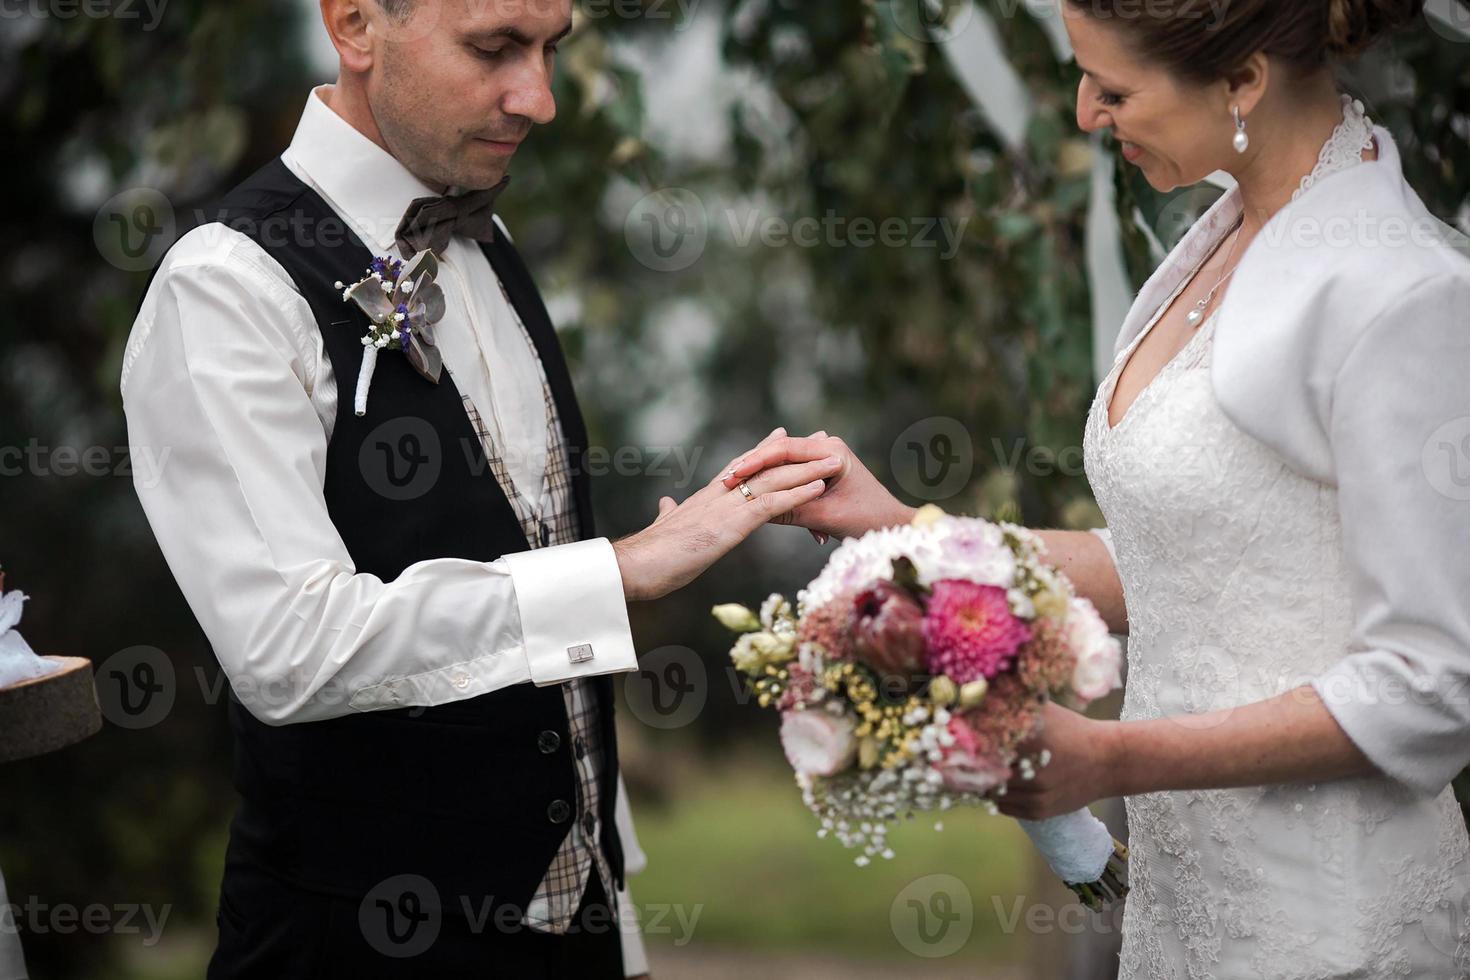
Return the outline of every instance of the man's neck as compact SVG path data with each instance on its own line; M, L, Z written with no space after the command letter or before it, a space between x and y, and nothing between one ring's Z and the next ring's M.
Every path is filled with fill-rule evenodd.
M337 83L326 86L326 90L321 96L327 107L390 155L394 155L384 139L361 87L342 83L340 76ZM444 194L448 189L436 182L419 178L437 193Z

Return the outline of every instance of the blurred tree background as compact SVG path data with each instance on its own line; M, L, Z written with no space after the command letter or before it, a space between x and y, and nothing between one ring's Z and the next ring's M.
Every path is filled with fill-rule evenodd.
M522 148L502 213L539 279L573 362L595 445L607 448L608 472L597 481L601 531L617 535L649 523L659 494L685 497L773 427L839 433L906 499L1039 525L1085 527L1101 523L1081 470L1080 429L1094 386L1106 270L1116 267L1129 296L1217 190L1202 186L1163 197L1112 164L1112 147L1074 129L1075 82L1051 4L1018 0L952 3L635 0L582 5L558 69L558 119ZM8 6L0 30L0 100L7 133L4 304L0 314L0 448L20 450L2 458L0 553L13 586L33 595L21 630L41 652L108 658L138 645L158 649L173 669L174 705L162 722L134 731L116 724L65 752L0 768L0 858L14 903L143 903L172 909L165 942L153 950L135 935L22 932L35 977L195 976L210 946L225 824L234 804L218 668L159 554L131 486L117 376L146 273L176 224L286 146L310 86L334 76L314 4L300 0L118 2L96 17L63 2ZM693 880L710 909L699 941L869 956L917 970L887 930L887 905L903 882L927 871L979 868L976 895L1024 887L1024 861L1006 827L909 837L897 868L858 878L834 843L817 844L774 758L770 721L740 702L721 668L727 639L707 615L712 603L795 592L825 556L802 532L770 528L681 595L633 610L637 644L704 665L705 707L689 725L663 731L638 710L622 712L629 775L651 864L634 897L677 902ZM1400 142L1411 181L1440 216L1470 227L1470 16L1450 2L1448 19L1426 21L1349 70L1345 79ZM964 963L1020 964L1020 940L987 919ZM716 865L708 879L686 869L703 847ZM164 207L138 210L137 187L161 193ZM977 83L970 70L1003 71L1005 85ZM712 905L722 891L743 902L737 913ZM730 820L723 844L705 820ZM83 473L76 457L100 447ZM751 822L749 842L728 839Z

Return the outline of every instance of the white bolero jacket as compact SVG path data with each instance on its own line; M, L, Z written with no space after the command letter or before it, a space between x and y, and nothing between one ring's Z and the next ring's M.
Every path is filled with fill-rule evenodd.
M1219 406L1237 427L1281 455L1295 471L1336 489L1353 602L1353 644L1336 666L1310 682L1349 737L1382 772L1425 794L1436 795L1470 762L1470 259L1456 249L1457 233L1432 216L1403 176L1398 148L1387 131L1377 127L1378 159L1325 176L1277 214L1249 246L1220 305L1213 338L1212 385ZM1201 218L1141 290L1116 343L1119 356L1213 245L1231 229L1242 208L1238 189L1232 189Z

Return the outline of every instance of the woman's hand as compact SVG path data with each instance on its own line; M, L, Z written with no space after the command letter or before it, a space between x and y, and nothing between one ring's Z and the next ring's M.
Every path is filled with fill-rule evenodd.
M722 477L722 485L732 488L771 468L805 464L811 461L836 457L841 464L828 479L826 492L817 499L799 506L791 513L789 522L808 528L815 533L846 537L858 536L875 528L907 524L912 518L915 510L899 502L868 470L841 439L820 432L806 438L783 436L768 440L737 461Z
M1042 709L1041 730L1020 746L1021 753L1034 759L1044 751L1050 752L1048 764L1036 766L1034 778L1024 779L1019 774L1006 785L1004 794L994 797L1000 812L1008 816L1031 820L1039 820L1072 812L1097 800L1119 795L1111 779L1116 767L1114 748L1117 722L1092 720L1077 712L1049 701Z
M647 529L612 543L623 578L625 598L630 601L656 599L685 586L766 522L789 523L786 516L820 496L826 488L826 481L839 472L843 461L828 454L814 459L773 466L744 481L754 495L749 499L717 478L679 505L670 496L660 499L658 517ZM776 429L762 446L786 437L784 429Z

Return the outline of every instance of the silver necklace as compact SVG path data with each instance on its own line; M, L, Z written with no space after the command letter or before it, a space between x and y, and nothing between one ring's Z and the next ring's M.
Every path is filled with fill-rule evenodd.
M1192 327L1198 327L1204 318L1204 312L1222 285L1232 276L1236 268L1232 267L1198 303L1188 313L1186 317L1187 323ZM1233 258L1243 227L1244 214L1236 225L1237 232L1234 238L1225 263L1228 266Z

